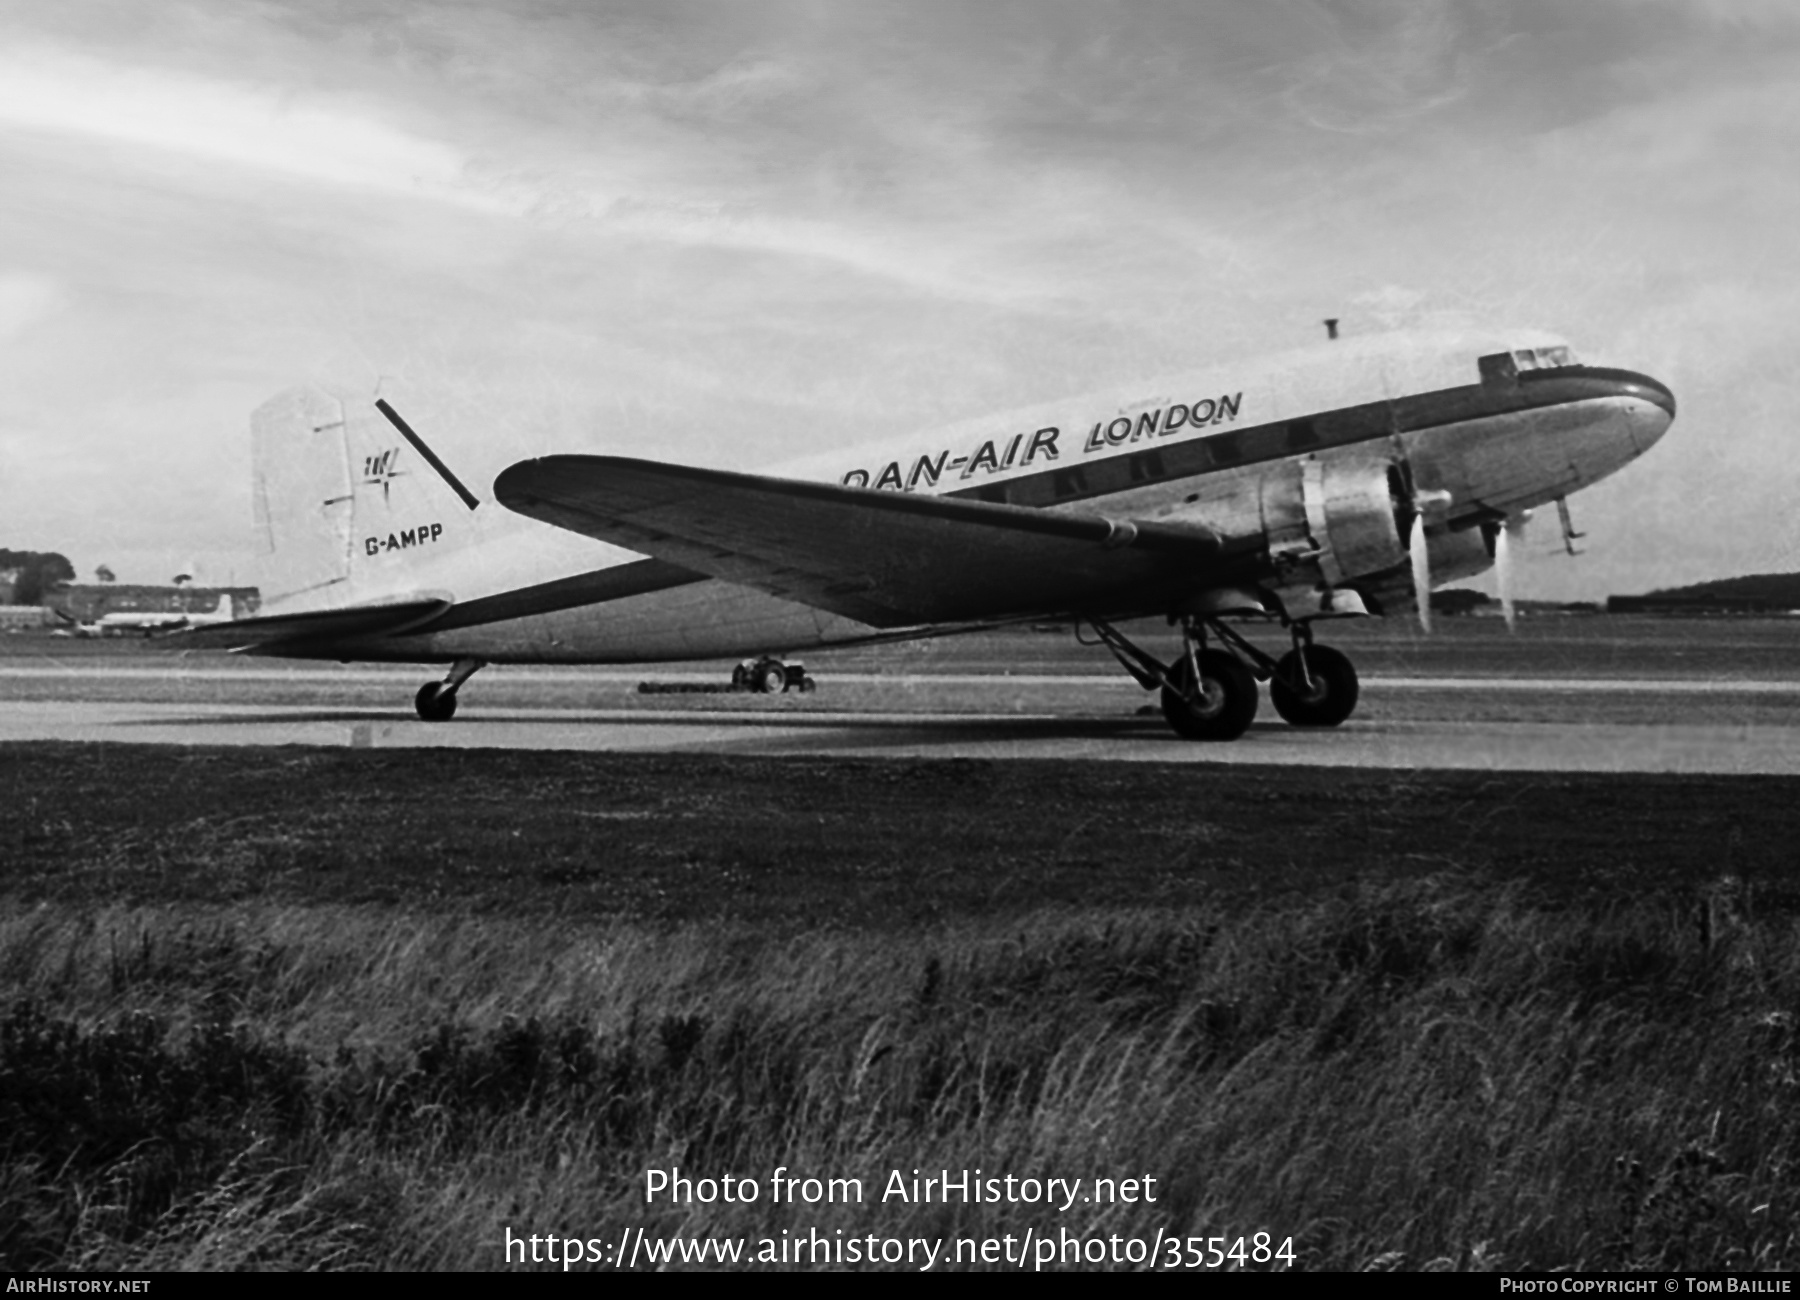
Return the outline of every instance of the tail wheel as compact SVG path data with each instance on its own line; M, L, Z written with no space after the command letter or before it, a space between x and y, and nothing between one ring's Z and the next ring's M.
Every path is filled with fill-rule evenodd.
M1292 725L1303 727L1334 727L1345 721L1355 709L1359 696L1359 681L1354 666L1344 654L1329 647L1313 646L1305 651L1306 667L1312 683L1310 690L1304 686L1298 653L1292 650L1279 660L1269 688L1270 698L1277 712Z
M1170 684L1162 687L1161 709L1172 728L1185 739L1227 741L1240 737L1249 727L1257 712L1259 695L1255 679L1245 665L1226 651L1209 650L1198 653L1199 681L1196 685L1188 657L1179 657L1169 671Z
M447 722L454 716L457 706L457 695L455 689L446 689L444 683L433 681L422 686L415 696L415 707L419 717L426 722Z

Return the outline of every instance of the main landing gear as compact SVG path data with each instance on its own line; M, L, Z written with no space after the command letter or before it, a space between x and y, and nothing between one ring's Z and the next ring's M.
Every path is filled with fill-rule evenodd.
M439 682L428 682L420 688L415 697L415 707L420 719L429 722L445 722L454 717L457 706L457 691L463 683L484 665L484 661L476 659L462 659L456 661L445 678Z
M1160 688L1160 705L1165 718L1179 735L1192 740L1227 741L1243 736L1255 718L1259 703L1258 680L1268 681L1271 701L1279 715L1292 725L1312 728L1335 727L1350 717L1358 701L1359 685L1355 667L1343 653L1329 647L1314 645L1309 621L1289 623L1294 648L1275 660L1215 617L1184 616L1180 621L1184 646L1172 664L1164 664L1100 619L1088 619L1101 640L1145 690Z

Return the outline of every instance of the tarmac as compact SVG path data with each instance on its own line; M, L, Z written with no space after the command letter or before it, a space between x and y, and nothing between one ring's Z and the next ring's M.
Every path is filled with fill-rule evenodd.
M959 672L827 674L816 694L767 697L743 694L637 695L636 682L715 682L717 672L598 669L495 668L470 683L454 721L424 724L411 713L411 691L432 672L421 668L296 666L233 660L196 665L183 661L0 663L0 740L204 746L311 745L402 749L435 747L917 758L1036 759L1492 770L1800 774L1800 679L1720 680L1702 671L1663 677L1369 675L1358 714L1339 729L1302 731L1280 721L1266 702L1249 734L1231 743L1190 743L1171 734L1152 701L1116 674Z

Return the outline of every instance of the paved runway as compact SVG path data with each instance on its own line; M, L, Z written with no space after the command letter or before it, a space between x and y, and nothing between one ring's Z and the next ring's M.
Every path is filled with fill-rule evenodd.
M718 672L505 668L476 680L456 721L425 725L410 714L410 693L427 670L245 663L221 664L0 664L0 740L62 740L149 744L516 748L769 755L1028 758L1523 770L1747 773L1800 773L1800 680L1760 679L1372 675L1364 679L1364 705L1349 724L1331 731L1299 731L1282 723L1267 704L1248 736L1229 744L1198 744L1174 738L1147 697L1118 676L1083 673L833 673L816 695L776 697L695 694L637 695L634 685L647 677L681 686L717 682Z

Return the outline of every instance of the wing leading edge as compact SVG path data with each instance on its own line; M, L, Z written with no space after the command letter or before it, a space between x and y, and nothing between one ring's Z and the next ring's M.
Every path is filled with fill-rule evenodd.
M956 498L887 492L602 456L560 455L515 463L495 479L495 498L519 513L696 571L885 628L1099 608L1120 609L1204 584L1223 558L1223 539L1206 528L1058 512Z

